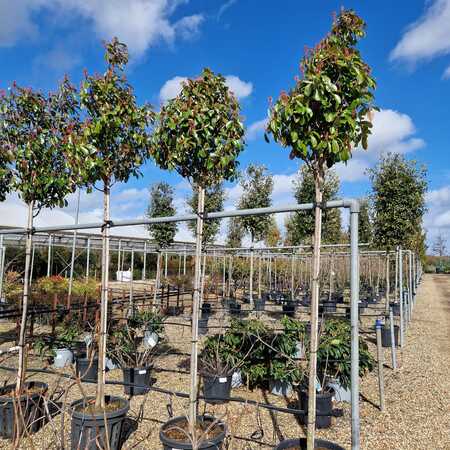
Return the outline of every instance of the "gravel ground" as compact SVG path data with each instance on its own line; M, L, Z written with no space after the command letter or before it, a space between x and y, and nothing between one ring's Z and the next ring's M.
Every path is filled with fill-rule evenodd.
M406 334L406 345L398 355L399 369L394 372L390 367L390 350L384 350L386 410L383 414L378 409L378 382L376 371L364 378L361 384L361 449L380 450L439 450L450 449L450 378L448 374L450 363L449 331L450 327L450 277L443 275L426 275L419 289L412 323ZM228 450L269 449L284 438L304 436L304 431L293 416L279 412L271 412L244 404L231 403L214 406L201 404L201 410L224 418L233 437L228 441ZM139 396L131 399L129 428L131 433L123 449L156 450L162 449L158 436L160 424L168 419L167 405L171 405L175 415L183 415L186 411L186 400L151 391L147 396ZM186 356L165 355L157 364L166 371L154 373L156 387L177 391L188 392L188 375L170 372L185 367ZM61 449L61 425L64 421L66 440L70 429L69 417L59 414L40 431L25 442L20 448L27 449ZM334 424L329 430L318 430L318 435L350 448L350 405L338 402L334 407L343 409L343 416L333 419ZM37 374L32 379L48 382L55 392L67 391L64 398L66 403L82 397L80 385L56 375ZM246 388L233 389L232 395L284 406L295 406L295 395L287 399L259 391L249 392ZM189 327L177 327L168 325L166 329L167 343L171 348L181 352L189 352ZM107 393L123 396L123 388L119 386L106 386ZM108 380L120 381L122 377L120 369L108 372ZM11 324L1 323L0 336L4 336L13 328ZM88 395L94 394L94 385L83 383L83 391ZM373 323L374 317L363 319L363 328L367 330ZM32 358L28 364L32 367L42 367L42 361ZM0 370L1 381L11 380L11 374ZM219 327L225 323L220 317L209 324ZM10 443L0 440L0 448L11 448ZM2 340L1 349L10 346L6 339ZM14 358L1 364L14 366ZM370 342L371 349L375 352L375 346ZM374 336L364 335L370 341Z

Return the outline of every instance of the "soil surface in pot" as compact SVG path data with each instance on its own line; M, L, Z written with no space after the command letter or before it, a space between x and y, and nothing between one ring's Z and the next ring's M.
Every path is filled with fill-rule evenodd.
M184 420L177 423L176 426L169 427L163 431L164 435L168 438L183 444L192 443L189 439L189 425L187 420ZM219 426L211 426L212 422L213 421L207 420L203 422L197 422L195 429L198 436L204 441L213 440L223 432L222 428Z
M46 390L41 387L36 386L32 386L30 387L22 390L20 397L27 396L31 396L35 394L43 394ZM16 397L16 396L15 388L10 390L3 392L0 391L0 397L7 397L11 398Z
M97 407L95 406L95 402L86 405L82 404L79 405L74 409L78 412L86 413L92 415L101 414L105 412L112 412L122 408L123 404L119 401L112 401L105 405L105 408Z

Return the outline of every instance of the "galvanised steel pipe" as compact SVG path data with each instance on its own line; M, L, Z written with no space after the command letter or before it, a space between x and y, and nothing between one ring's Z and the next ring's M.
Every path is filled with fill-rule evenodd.
M360 206L358 201L353 201L350 206L350 238L351 250L350 273L351 305L351 416L352 450L359 450L360 446L360 426L359 403L359 324L358 320L359 284L359 262L358 231Z

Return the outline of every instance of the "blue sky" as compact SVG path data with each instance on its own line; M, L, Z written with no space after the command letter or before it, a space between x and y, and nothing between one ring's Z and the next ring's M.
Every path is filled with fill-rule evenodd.
M427 165L430 190L426 198L429 208L425 221L430 241L440 232L450 237L450 160L447 149L449 138L448 104L450 85L450 0L380 1L376 2L318 0L306 3L294 0L264 1L236 0L19 0L14 1L0 0L0 87L5 88L13 81L45 90L53 89L66 72L77 84L85 67L89 72L103 71L103 49L100 41L116 35L129 46L132 57L128 75L140 101L150 101L157 110L164 99L176 94L180 79L197 75L205 65L226 76L230 87L240 99L247 129L247 148L240 158L242 169L250 162L264 163L275 176L274 202L285 203L291 199L291 181L300 163L288 160L287 151L274 144L265 143L261 133L267 113L269 97L277 98L281 90L292 87L305 46L313 47L331 27L331 14L342 6L355 9L367 22L367 36L359 45L364 57L372 67L377 81L376 103L382 110L375 116L374 133L369 142L369 151L356 150L350 165L336 167L342 180L342 196L360 196L368 193L369 185L364 171L375 163L381 152L398 151ZM181 212L190 189L177 175L160 172L150 160L143 169L144 177L115 188L112 209L115 218L134 218L142 215L147 205L147 186L164 178L176 186L177 206ZM23 205L12 195L0 208L3 224L24 223ZM96 194L82 197L81 221L97 220L101 213L101 198ZM73 221L74 199L65 210L41 213L40 223L69 223ZM228 186L228 207L232 206L240 192L238 187ZM187 239L188 233L182 228L178 237ZM134 229L129 233L142 234L142 230Z

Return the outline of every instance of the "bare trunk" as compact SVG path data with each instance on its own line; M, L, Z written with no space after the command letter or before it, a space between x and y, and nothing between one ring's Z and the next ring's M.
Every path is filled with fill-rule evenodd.
M390 259L389 252L386 252L386 305L385 309L387 314L389 312L390 300Z
M205 282L206 262L206 252L203 256L203 261L202 265L201 278L200 298L200 307L203 303L204 299L204 288Z
M192 313L192 340L191 349L190 372L190 394L189 417L189 423L191 430L191 436L194 436L195 424L196 424L197 406L198 380L197 376L198 368L198 325L200 302L201 262L203 225L204 204L205 192L203 187L198 187L198 197L196 239L195 268L194 269L194 289Z
M99 357L96 403L96 407L105 408L105 402L104 389L106 378L106 354L107 332L107 317L109 278L109 237L110 231L109 227L110 217L110 193L109 180L104 180L104 224L102 230L102 268L101 291L100 326L98 340Z
M311 305L311 331L310 354L309 366L308 411L307 446L307 450L314 450L316 411L316 385L317 363L318 333L318 314L319 292L320 260L321 231L322 221L322 211L321 207L322 197L322 175L319 173L315 173L315 200L316 204L315 211L315 221L313 251L312 288Z
M260 253L259 257L258 266L258 299L261 300L262 296L262 289L261 285L262 279L262 257Z
M22 316L21 320L18 345L19 347L19 353L18 370L16 384L16 394L20 395L22 390L25 377L26 365L26 328L27 316L28 302L30 286L30 282L29 278L31 261L32 241L33 215L33 201L28 206L27 236L26 243L25 263L24 280L22 306Z

